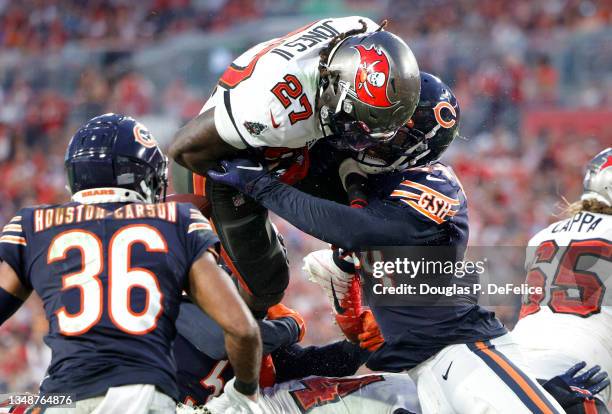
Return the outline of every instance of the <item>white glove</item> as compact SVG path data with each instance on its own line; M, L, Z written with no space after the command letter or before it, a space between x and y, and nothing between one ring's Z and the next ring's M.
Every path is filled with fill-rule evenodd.
M232 378L226 385L222 394L208 402L204 407L211 414L265 414L266 412L263 407L261 395L258 395L258 402L253 401L243 394L239 392L234 388L235 378Z
M197 406L193 407L180 403L178 403L176 409L176 414L210 414L210 412L203 406Z
M335 263L333 259L333 252L330 248L309 253L303 260L303 265L302 269L307 275L309 280L320 285L326 293L333 309L335 309L334 302L333 292L334 290L338 301L341 301L345 297L349 290L353 278L353 274L347 273L341 270Z

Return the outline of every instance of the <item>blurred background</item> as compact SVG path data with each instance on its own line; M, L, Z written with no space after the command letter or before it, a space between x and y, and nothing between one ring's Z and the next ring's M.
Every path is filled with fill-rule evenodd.
M62 157L69 138L83 121L108 111L130 114L144 123L165 146L177 128L198 113L221 73L233 58L252 45L286 33L316 19L333 16L362 15L379 21L389 17L389 30L399 34L413 50L422 69L438 75L452 87L462 106L462 136L443 158L455 168L467 191L470 208L472 246L525 245L529 237L561 214L565 199L573 202L580 194L584 163L612 140L612 1L570 0L405 0L19 0L0 0L0 223L6 223L19 208L29 205L67 201ZM0 331L0 392L36 390L51 355L42 339L48 327L39 300L34 296ZM323 294L301 274L301 256L324 245L277 219L291 255L293 275L286 303L303 313L310 328L305 342L319 344L339 337ZM498 314L512 327L516 308L497 308Z

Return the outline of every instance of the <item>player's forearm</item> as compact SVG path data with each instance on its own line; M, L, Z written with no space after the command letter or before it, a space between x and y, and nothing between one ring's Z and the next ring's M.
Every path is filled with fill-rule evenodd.
M176 132L172 143L168 151L169 156L181 165L201 175L205 175L208 170L216 165L218 160L230 157L235 155L237 150L233 147L222 140L218 134L214 122L214 110L208 110L190 121Z
M259 186L263 180L268 181L264 189L254 194L256 200L269 209L303 231L319 239L350 250L354 249L361 238L355 233L359 231L358 223L364 219L363 212L331 201L316 198L275 180L265 177L255 185ZM355 231L348 232L347 228Z
M323 346L318 346L302 347L296 344L288 347L284 347L272 354L276 370L276 375L277 381L281 382L312 375L321 376L352 376L367 358L369 352L361 349L358 344L354 344L347 341L339 341Z
M409 236L413 236L413 243L418 244L433 236L421 232L417 233L405 220L399 220L389 216L383 216L368 208L357 209L327 200L314 197L267 176L257 181L252 196L264 206L303 231L319 239L347 250L353 251L363 247L386 245L405 245Z
M19 280L16 273L8 263L4 262L0 262L0 326L15 313L27 298L31 292L23 286Z
M300 330L295 321L289 317L276 320L262 320L258 321L259 326L261 331L261 335L263 344L263 354L269 354L284 346L290 345L298 341Z
M23 303L23 301L11 294L1 287L0 288L0 326L14 314L19 308Z
M229 360L233 368L237 380L250 384L258 384L262 353L262 344L257 325L254 323L254 328L239 334L225 333L225 344Z
M223 329L228 358L233 366L237 379L243 383L257 384L262 355L262 348L259 327L246 305L239 295L229 276L217 264L216 259L210 252L206 252L193 264L189 274L189 294L200 307L205 312Z

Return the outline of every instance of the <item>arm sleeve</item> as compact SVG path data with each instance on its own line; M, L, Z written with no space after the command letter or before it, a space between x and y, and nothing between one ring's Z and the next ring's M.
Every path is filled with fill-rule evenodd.
M9 223L5 225L0 236L0 261L3 261L10 265L17 275L22 284L29 289L33 289L28 279L26 259L27 239L24 229L26 218L26 210L21 210L13 217Z
M176 321L176 326L178 333L182 336L201 352L213 359L220 360L227 358L225 348L223 329L196 305L190 302L188 298L184 297L180 307L179 315Z
M178 333L186 339L201 352L215 360L227 359L223 331L219 325L186 298L184 297L176 323ZM296 322L291 318L281 318L277 320L263 320L259 321L263 345L263 354L269 354L281 347L293 344L298 341L299 329Z
M299 328L296 322L291 318L288 317L275 320L262 320L258 321L260 327L263 344L263 354L270 354L282 347L297 343L299 336Z
M0 286L0 326L14 314L24 302L20 299L14 296L2 288Z
M340 377L353 375L369 355L369 351L364 351L357 345L344 340L336 342L323 346L316 346L302 347L296 344L281 348L272 354L276 370L276 376L278 383L298 378L303 378L310 375Z
M388 245L425 244L444 232L444 226L432 226L421 220L412 218L411 211L384 201L370 203L366 208L358 209L308 195L269 176L263 176L255 185L252 195L264 206L303 231L319 239L345 249L353 251L365 246Z

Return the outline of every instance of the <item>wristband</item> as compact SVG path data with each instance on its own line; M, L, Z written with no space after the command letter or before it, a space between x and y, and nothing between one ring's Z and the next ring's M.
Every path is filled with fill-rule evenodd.
M244 382L236 378L235 382L234 383L234 388L239 392L242 394L249 396L255 394L258 388L258 382L254 382L248 383L249 382Z

